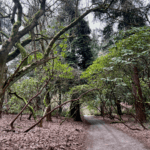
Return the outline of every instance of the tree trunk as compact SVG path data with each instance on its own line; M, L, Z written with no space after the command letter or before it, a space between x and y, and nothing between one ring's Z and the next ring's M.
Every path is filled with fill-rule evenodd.
M123 115L121 108L120 102L121 101L117 99L114 92L112 91L113 96L115 101L115 105L117 106L117 113L119 116ZM114 88L115 88L115 87L114 86Z
M4 98L4 94L3 89L4 83L7 77L7 68L6 64L2 63L1 65L0 63L0 68L2 68L2 70L0 70L0 118L2 118L2 113ZM0 62L1 64L1 60Z
M51 111L51 103L50 105L51 101L51 97L49 92L47 92L46 97L46 103L48 106L47 110L46 111L47 114L49 111ZM52 121L52 118L50 113L49 115L47 115L46 120L48 121Z
M0 102L0 118L2 118L2 113L3 103L3 99L1 97Z
M136 66L134 66L133 71L134 71L133 74L133 83L132 85L133 95L135 99L135 107L136 115L137 119L141 122L146 122L146 118L145 109L144 103L142 95L142 92L139 79L138 74L138 70Z
M41 99L38 95L36 98L36 110L40 110L40 106L39 106L41 103Z
M73 119L74 117L74 121L83 121L81 119L80 110L80 106L79 101L74 101L76 102L71 102L70 109L70 115ZM75 99L76 97L76 95L72 95L72 99Z
M104 103L102 101L100 104L100 114L103 118L104 114Z
M114 119L114 117L112 115L112 106L109 106L109 115L110 119Z
M110 104L111 104L109 108L109 115L110 119L114 119L114 116L112 114L112 110L113 104L112 106L111 95L109 99L110 100Z
M0 45L2 42L2 35L0 35ZM1 19L0 22L0 31L2 31L1 24Z
M116 103L117 109L117 113L119 116L123 115L121 108L120 101L121 100L116 100L115 105Z
M59 86L59 105L61 105L61 88ZM60 107L59 110L59 116L62 112L62 107Z
M31 120L32 114L31 112L28 118L28 120ZM20 116L20 118L21 118L21 117Z

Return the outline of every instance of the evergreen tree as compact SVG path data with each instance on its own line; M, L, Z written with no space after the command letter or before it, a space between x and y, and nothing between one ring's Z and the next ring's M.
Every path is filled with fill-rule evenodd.
M90 65L92 64L93 60L93 55L91 47L91 39L89 35L90 35L91 31L87 21L86 22L83 18L78 24L78 25L70 30L70 31L69 35L73 37L69 38L68 43L69 48L67 52L66 53L67 56L65 60L73 67L76 68L85 69ZM58 20L66 24L67 22L69 23L75 20L75 19L78 15L80 13L78 9L79 0L74 1L66 0L67 1L62 1L64 4L63 8L62 6L63 11L59 11L61 12L61 14L58 18Z
M85 20L82 20L77 26L74 32L76 37L69 40L70 44L71 44L70 49L71 49L70 52L68 50L67 54L66 61L70 63L74 68L76 63L76 67L80 67L80 69L85 69L90 65L92 64L93 60L93 55L91 47L91 39L89 35L91 32L91 31L88 24Z
M103 36L103 40L102 40L105 45L102 46L102 49L105 50L107 49L114 43L112 39L114 39L111 37L117 33L114 30L114 25L115 25L117 30L127 30L131 28L132 27L141 27L145 25L146 25L147 18L146 15L149 9L149 7L148 5L144 7L143 6L143 1L139 0L117 0L112 3L111 7L108 11L108 12L104 14L105 13L99 12L95 12L95 17L99 19L100 21L103 20L106 24L106 25L102 31ZM102 0L92 0L93 5L94 4L98 4L103 3ZM106 4L111 2L111 0L106 0L105 2Z

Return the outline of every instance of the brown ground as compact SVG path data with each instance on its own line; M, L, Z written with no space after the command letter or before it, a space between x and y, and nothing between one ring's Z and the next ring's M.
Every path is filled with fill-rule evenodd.
M15 128L15 132L9 132L10 128L9 124L15 116L16 115L4 115L2 119L0 119L0 150L85 150L85 143L84 145L86 134L86 129L87 131L89 125L86 123L79 122L75 122L71 119L66 119L61 126L60 124L64 118L62 116L61 120L60 118L52 117L53 122L48 122L44 121L43 126L42 128L38 127L36 127L27 133L23 133L23 131L35 123L34 122L33 118L31 121L26 119L29 116L23 115L22 120L18 119L14 124Z
M89 125L84 120L83 124L82 122L75 122L71 119L66 119L60 127L60 123L65 119L63 117L59 118L53 117L53 122L49 122L44 121L43 126L42 128L38 127L36 127L27 133L23 133L23 131L35 123L34 122L33 118L31 121L27 120L28 115L27 117L25 114L22 118L22 120L18 119L15 123L15 132L9 132L10 129L9 124L15 116L16 115L4 115L2 119L0 119L0 150L85 150L86 148L85 140L87 135L87 130L89 129ZM135 123L134 123L132 119L129 119L128 125L132 128L137 128L141 129L141 131L133 130L131 130L122 124L120 123L110 124L113 120L111 120L107 118L105 118L104 122L122 131L130 136L137 139L142 143L149 149L150 149L150 130L143 130L141 126ZM124 120L128 120L129 116L124 115L123 118ZM148 128L150 127L149 123L148 123L144 125ZM102 119L103 121L103 118L99 116L98 117L96 116L97 119Z
M141 131L136 130L132 130L125 126L124 124L120 123L115 123L111 124L112 121L119 121L115 119L116 120L111 120L108 118L104 118L104 121L103 118L99 116L95 116L95 118L103 120L103 121L113 127L114 127L130 136L138 140L142 143L144 144L147 149L150 149L150 123L144 123L145 127L149 128L147 129L149 130L143 130L143 128L138 124L134 122L134 119L130 119L132 118L128 115L123 115L122 119L123 117L123 121L124 120L128 121L128 123L126 123L129 127L134 129L137 128L141 130Z

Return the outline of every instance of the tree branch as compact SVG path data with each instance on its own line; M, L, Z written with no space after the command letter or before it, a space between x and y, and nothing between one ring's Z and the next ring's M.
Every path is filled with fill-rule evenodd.
M30 55L36 51L34 51L32 52L24 58L14 73L7 81L7 84L4 84L3 93L5 92L6 88L8 88L10 84L10 82L14 80L14 77L17 73L21 67L24 62L28 59L29 55Z
M52 75L44 85L40 91L28 101L28 102L23 108L20 112L10 124L12 131L14 129L13 124L17 118L18 118L21 113L22 115L22 113L33 99L37 97L43 90L49 82L53 76L53 73Z
M15 4L13 10L12 19L11 20L12 24L14 24L12 31L12 33L11 37L13 40L14 37L18 32L20 26L21 26L22 12L22 7L19 0L13 0L13 1ZM17 10L18 8L17 21L16 23L14 18L16 17L15 16Z
M45 5L45 1L47 0L42 0L41 7L41 9L33 16L32 20L29 25L22 30L18 32L18 30L21 24L20 24L21 22L20 17L23 16L19 14L18 15L18 20L14 25L11 36L3 45L1 50L0 51L0 57L4 57L2 56L5 55L4 59L6 59L8 54L16 42L19 42L17 41L31 30L37 25L37 20L44 14L45 8L44 9ZM21 4L20 6L19 4L18 13L20 12L22 14L21 11L22 11L21 8ZM16 3L16 1L19 2L18 0L14 0Z
M20 53L20 51L17 47L17 49L10 53L7 58L6 63L12 60L17 57ZM22 47L26 46L28 44L32 41L31 37L28 38L21 43ZM36 39L34 40L36 41L38 41L44 38L38 38Z
M59 37L67 31L74 26L85 17L85 16L94 11L101 11L106 12L107 10L106 11L104 5L99 5L98 7L88 10L74 21L67 26L65 27L56 34L50 42L46 50L45 57L47 57L52 49L53 46L56 41L56 39L57 41Z
M9 36L7 34L2 31L0 31L0 33L6 37L8 40Z
M0 12L1 17L0 18L10 18L10 15L12 14L7 14L9 15L5 16Z
M74 99L67 101L60 105L56 107L52 110L46 114L36 123L32 126L23 132L27 132L31 130L32 129L41 122L44 118L50 114L55 110L70 102L74 101L78 101L82 96L94 90L99 90L96 88L94 89L89 90L82 94L76 99Z
M17 72L14 76L13 74L13 78L11 77L6 81L4 85L4 90L5 90L12 85L18 80L26 74L33 70L35 68L49 61L50 60L57 58L55 57L50 57L52 58L47 57L45 60L44 58L31 64L24 67L19 71L17 71ZM6 88L6 86L9 82L9 84ZM35 51L31 52L34 53L34 52ZM25 58L26 59L28 56ZM11 78L11 81L10 79Z

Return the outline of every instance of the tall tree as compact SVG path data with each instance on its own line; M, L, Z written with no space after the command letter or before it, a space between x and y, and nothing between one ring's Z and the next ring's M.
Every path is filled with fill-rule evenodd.
M57 46L58 42L62 35L70 29L72 28L79 22L88 14L94 11L100 11L107 12L108 8L110 8L102 4L93 8L87 10L73 21L59 30L58 32L56 31L52 37L48 37L44 36L41 32L41 38L36 38L35 41L37 41L43 38L47 40L47 38L49 39L46 43L46 49L45 47L43 54L39 53L39 55L37 59L35 58L31 61L25 61L27 60L29 56L28 54L25 46L29 44L32 40L30 35L29 32L33 30L38 24L39 18L42 16L51 14L57 11L57 6L59 6L59 1L53 1L53 4L49 4L49 2L46 6L46 0L39 0L40 4L38 8L38 11L33 15L31 20L28 20L28 24L26 25L23 24L23 21L27 16L28 18L27 14L23 13L25 8L24 6L28 6L29 2L30 1L26 1L22 4L20 0L13 0L13 8L12 5L10 7L12 11L10 17L11 23L12 23L11 27L12 27L11 33L7 36L3 31L2 33L6 38L6 39L2 44L2 48L0 48L0 112L1 114L3 103L3 95L4 93L7 89L9 87L22 77L37 67L52 59L54 59L58 56L54 53L54 51ZM22 59L20 64L18 68L15 70L14 74L10 76L5 79L6 75L5 71L6 69L6 63L10 61L10 60L14 60L20 54L22 55ZM3 14L2 18L4 19L5 17ZM32 54L35 53L33 49ZM12 49L13 51L14 52L10 53Z
M114 0L111 6L112 9L109 9L107 13L97 12L95 12L95 17L99 20L105 22L106 25L105 26L101 31L103 36L102 41L102 50L108 50L109 47L113 44L114 44L113 36L116 36L119 30L127 30L132 28L130 27L140 27L145 25L150 22L149 21L148 18L149 5L148 3L145 7L143 4L143 1L139 0L116 0L115 2ZM101 4L102 2L102 0L92 0L93 5ZM111 2L111 0L106 0L105 3Z
M71 66L75 68L79 68L85 70L88 66L92 64L93 60L93 55L91 47L91 39L89 35L90 35L91 31L87 21L86 22L83 18L77 25L77 26L71 29L69 33L70 37L68 40L68 49L66 53L66 57L65 59ZM79 4L81 0L69 1L71 0L65 0L67 1L63 1L64 6L63 7L63 11L61 11L61 15L58 17L59 21L63 22L65 24L74 20L79 16L80 12L79 8Z
M91 31L87 21L86 22L83 18L77 25L77 26L71 29L69 33L70 37L67 42L68 42L68 49L66 52L66 54L65 61L69 63L70 65L71 66L76 69L80 69L84 70L90 65L91 65L94 59L94 58L91 47L91 39L89 35L90 35ZM69 0L65 0L67 1L63 1L64 5L63 7L63 11L62 15L60 15L58 19L66 24L68 22L70 22L74 20L78 17L80 13L79 6L80 0L71 1ZM74 120L79 121L81 121L80 110L80 102L71 102L70 111L70 116L74 118ZM75 84L76 85L80 84L80 82ZM74 94L72 98L76 97L74 96Z
M75 65L84 71L88 66L92 64L94 56L93 55L91 47L91 39L89 35L91 32L91 31L87 22L88 21L82 20L78 23L78 24L76 28L73 30L75 37L76 38L72 38L69 40L70 44L70 51L67 52L67 54L66 61L73 65L77 64Z
M147 20L146 15L146 14L148 11L148 5L144 7L143 5L143 1L139 0L133 0L135 1L129 0L115 0L111 6L114 9L110 9L106 14L98 12L95 12L95 17L96 17L101 20L103 19L103 20L106 24L105 28L102 30L104 37L104 39L106 39L110 38L113 33L114 33L114 29L113 28L114 24L116 24L117 29L122 30L126 30L131 28L132 27L140 27L145 25ZM103 3L102 2L101 0L92 0L93 4L99 3ZM111 0L107 0L104 2L111 2Z

